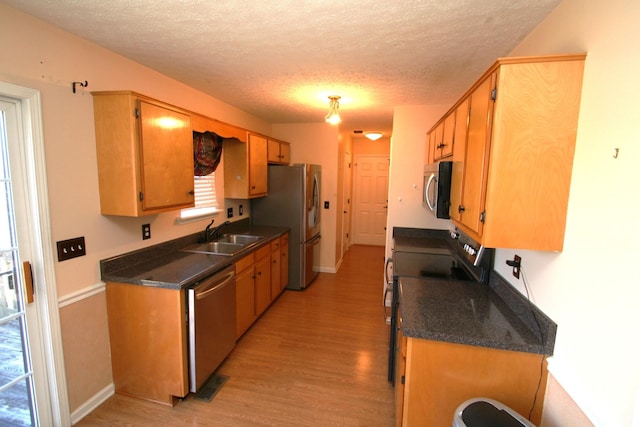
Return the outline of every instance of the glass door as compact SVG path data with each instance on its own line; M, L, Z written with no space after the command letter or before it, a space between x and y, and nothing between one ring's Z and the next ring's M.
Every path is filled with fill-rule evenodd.
M3 101L0 97L0 425L37 426L38 421L34 390L33 375L27 329L27 299L25 291L25 277L18 249L18 226L16 222L16 210L14 204L14 189L10 167L8 139L10 133L18 131L16 116L16 107L14 103ZM30 267L26 263L26 271L30 272Z

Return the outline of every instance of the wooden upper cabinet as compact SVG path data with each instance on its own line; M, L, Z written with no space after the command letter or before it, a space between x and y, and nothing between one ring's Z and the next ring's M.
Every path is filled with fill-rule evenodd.
M484 210L484 199L486 188L487 166L490 141L488 139L490 128L489 119L492 111L493 103L491 99L491 93L495 84L495 75L491 75L482 82L469 96L470 110L468 129L468 135L465 152L464 170L463 174L464 180L460 201L455 207L452 203L451 211L457 211L455 216L466 228L467 232L471 231L477 238L482 235L483 222L480 215Z
M562 250L580 104L585 54L524 58L506 58L498 60L464 96L471 103L465 154L461 199L458 206L461 215L451 220L463 231L487 247L558 251Z
M267 165L267 138L253 134L249 134L249 196L252 197L262 196L266 195L267 191L268 170Z
M455 122L454 139L455 143L451 160L453 161L452 168L450 199L450 219L460 221L461 219L461 213L458 208L462 203L462 193L463 177L465 161L469 110L469 98L465 98L458 106L455 110Z
M140 216L191 207L194 205L193 153L190 114L178 108L132 92L93 92L101 213L105 215Z
M290 147L289 143L272 139L268 139L268 163L279 164L284 164L288 165L290 162Z
M442 160L453 155L454 143L455 121L455 111L453 111L447 115L438 127L440 134L439 133L440 139L439 144L435 148L436 150L434 156L435 160Z
M225 193L225 198L247 199L257 197L265 196L267 192L267 138L249 132L246 138L247 142L243 142L239 140L225 140L223 148L225 182L224 181Z

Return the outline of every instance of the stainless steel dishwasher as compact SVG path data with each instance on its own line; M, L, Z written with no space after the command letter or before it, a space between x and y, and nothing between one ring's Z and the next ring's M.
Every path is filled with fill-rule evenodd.
M188 303L189 357L189 379L191 392L196 392L218 367L235 346L236 320L235 305L235 271L232 265L214 275L195 283L192 287L187 289Z

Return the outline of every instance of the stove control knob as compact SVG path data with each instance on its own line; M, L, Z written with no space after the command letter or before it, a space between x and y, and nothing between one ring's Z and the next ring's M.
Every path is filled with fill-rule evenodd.
M458 239L460 235L459 233L455 231L451 231L450 234L451 238L455 240L456 239Z
M476 250L472 247L470 245L467 251L471 256L474 256L476 254Z

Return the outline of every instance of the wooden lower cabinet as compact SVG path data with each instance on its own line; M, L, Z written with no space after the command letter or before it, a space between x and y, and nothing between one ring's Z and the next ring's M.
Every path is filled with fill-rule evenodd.
M281 259L280 266L281 270L280 275L280 291L282 291L287 287L289 279L289 234L287 233L280 237L280 253Z
M281 253L280 245L281 247L280 239L277 239L271 242L271 254L270 258L271 266L271 301L275 300L279 296L281 289Z
M240 338L255 321L280 294L288 282L288 233L264 245L235 263L236 275L236 339Z
M412 338L406 338L406 367L397 366L405 363L402 357L398 358L396 368L401 374L404 370L404 386L396 391L397 404L402 403L401 408L396 407L397 425L407 426L451 427L455 409L466 400L477 397L488 397L501 402L527 418L531 410L531 422L540 426L547 379L547 367L546 356L537 354L517 352ZM398 386L400 375L396 377Z
M135 397L168 405L174 405L178 399L188 395L188 370L185 291L119 283L107 282L106 293L113 376L116 393Z
M236 339L240 338L244 333L253 323L257 317L255 314L255 292L254 287L255 277L254 254L253 252L235 263L236 277Z
M271 303L271 284L270 245L266 245L259 249L255 253L255 313L256 317L261 315Z

